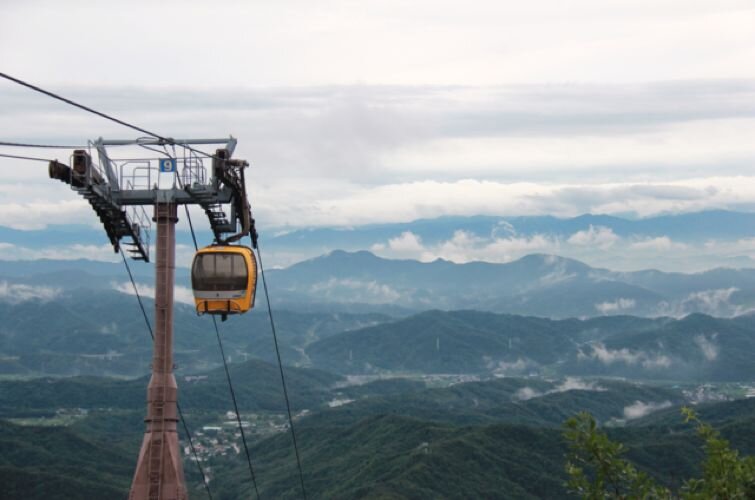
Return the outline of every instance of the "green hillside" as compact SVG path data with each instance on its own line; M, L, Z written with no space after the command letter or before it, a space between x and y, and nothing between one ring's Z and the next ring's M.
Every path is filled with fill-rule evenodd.
M22 414L27 411L63 408L104 408L127 409L142 408L146 399L147 378L131 380L120 380L97 377L72 377L68 378L46 378L27 380L0 380L0 414ZM285 408L278 368L263 361L252 360L230 365L230 371L239 405L243 410L281 411ZM187 408L225 410L230 408L230 398L224 370L220 367L200 375L178 377L180 403ZM316 407L328 400L330 387L342 377L316 370L287 367L286 372L291 399L295 409Z
M308 345L306 352L314 365L345 374L398 372L419 373L490 373L506 375L538 374L543 375L612 376L642 379L708 381L747 381L755 379L755 369L749 353L755 352L755 322L694 314L678 320L670 318L647 319L628 316L617 316L580 320L557 320L470 311L429 311L406 318L331 336Z
M14 425L0 420L0 480L2 484L2 498L9 500L35 500L49 499L69 500L73 499L88 500L94 498L123 498L127 494L133 467L134 458L117 447L111 447L103 442L93 442L79 434L65 428L29 427Z

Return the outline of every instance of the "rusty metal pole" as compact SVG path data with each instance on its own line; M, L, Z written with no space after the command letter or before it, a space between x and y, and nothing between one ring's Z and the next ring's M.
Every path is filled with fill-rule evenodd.
M157 203L154 219L157 223L155 305L155 330L152 375L148 388L146 428L129 496L129 500L186 500L188 496L185 481L177 432L177 386L173 370L173 317L175 266L175 225L177 221L177 207L175 203Z

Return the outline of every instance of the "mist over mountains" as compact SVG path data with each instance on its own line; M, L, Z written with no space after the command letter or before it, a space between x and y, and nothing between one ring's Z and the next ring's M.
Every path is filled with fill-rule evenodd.
M680 317L696 312L725 318L745 314L755 308L755 270L718 268L703 272L687 274L654 271L619 272L591 267L581 262L552 255L535 254L504 264L477 262L459 264L439 259L432 262L384 259L366 251L354 252L335 251L326 255L285 268L268 270L269 283L276 305L288 309L307 311L373 312L404 315L429 309L473 309L494 312L560 318L624 314L647 317L669 316ZM73 261L0 261L0 301L11 302L36 297L45 300L63 295L65 291L80 288L116 290L131 293L131 287L121 265L81 260ZM192 304L188 269L176 269L176 301ZM150 265L133 265L133 272L145 295L150 295L153 269Z
M475 262L460 264L442 260L425 263L409 260L386 260L367 252L351 253L338 251L269 274L278 298L285 303L361 303L399 306L417 311L430 308L447 309L472 309L559 318L621 314L680 317L695 312L728 317L746 313L755 306L755 269L717 269L695 274L667 273L652 270L625 273L593 268L575 260L549 255L529 255L513 262L502 264Z
M755 267L753 260L755 213L719 210L638 218L587 214L571 218L548 216L448 216L402 223L370 224L356 227L260 228L261 243L267 254L269 265L284 267L337 250L354 251L367 250L386 258L431 261L441 258L459 263L474 261L505 263L533 253L553 254L582 261L592 266L618 270L658 269L683 272L700 271L717 267ZM44 230L22 230L0 227L0 259L71 259L82 258L117 261L100 229L93 226L50 226ZM188 266L194 248L184 220L179 222L177 237L177 262L179 266ZM210 232L197 227L198 242L211 242Z

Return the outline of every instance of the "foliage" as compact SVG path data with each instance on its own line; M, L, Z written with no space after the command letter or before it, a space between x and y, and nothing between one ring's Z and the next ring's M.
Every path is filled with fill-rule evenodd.
M740 457L738 452L730 447L729 442L721 437L719 433L710 426L700 421L694 412L688 408L682 409L686 422L692 422L696 424L698 434L705 442L706 459L703 465L703 478L688 480L683 489L682 496L687 499L698 500L713 498L738 499L755 498L755 456Z
M695 422L698 435L704 440L705 457L702 477L686 480L678 495L674 495L670 490L660 485L621 456L628 451L623 444L613 441L602 431L598 429L595 419L588 412L582 412L568 420L564 425L564 436L570 444L571 451L566 466L566 471L569 475L568 489L586 499L593 500L606 498L619 499L637 498L654 499L668 499L678 497L691 500L716 499L740 499L755 498L755 457L740 457L739 452L731 448L729 442L721 437L719 432L700 420L690 408L682 408L686 423Z
M595 419L588 412L582 412L566 421L564 435L570 443L571 451L566 466L566 470L570 477L567 487L586 499L593 500L605 498L670 498L670 491L658 486L645 474L639 471L628 461L619 457L627 451L624 445L610 440L606 434L598 430Z

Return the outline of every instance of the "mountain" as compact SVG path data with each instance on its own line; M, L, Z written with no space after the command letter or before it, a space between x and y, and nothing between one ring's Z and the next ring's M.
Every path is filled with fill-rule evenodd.
M395 499L432 498L480 498L503 499L570 498L564 487L564 464L567 447L558 428L500 423L484 425L460 426L401 416L397 414L367 417L346 427L328 427L323 420L308 425L304 420L297 429L307 494L315 498L390 498ZM691 425L681 430L671 431L657 427L607 429L610 437L625 444L628 449L627 455L639 468L665 485L678 488L683 480L700 474L699 465L703 458L702 443ZM257 470L262 496L280 498L299 498L301 493L296 480L296 463L290 447L288 436L280 435L263 441L252 449L260 464ZM240 498L252 489L242 464L232 465L227 461L218 463L218 471L218 499ZM743 450L753 450L747 439L755 428L755 420L750 416L742 420L728 420L722 423L723 430L736 426L743 432L731 437L733 446Z
M459 384L444 388L424 388L415 382L383 381L360 386L341 387L342 379L320 372L288 369L292 402L310 396L310 415L297 418L296 429L307 493L309 498L568 498L563 486L566 445L561 436L560 422L578 410L589 409L604 423L625 416L627 408L641 403L659 410L656 414L627 423L627 427L607 429L610 436L627 444L629 458L665 484L676 486L683 479L698 474L703 448L692 427L684 424L677 408L662 409L683 402L681 390L610 380L546 380L506 378ZM21 426L0 420L0 474L4 479L3 498L18 499L108 498L122 496L127 489L143 429L143 394L135 409L128 409L130 402L117 408L84 409L118 403L114 394L143 383L95 379L41 380L28 382L8 381L0 390L9 404L33 401L55 405L68 400L84 415L69 426L48 422L56 427ZM289 433L281 432L267 438L251 437L251 454L261 495L265 498L300 498L296 467ZM224 375L218 371L181 388L181 403L193 431L225 417L228 398L219 384ZM213 499L224 500L247 497L252 490L243 453L216 454L201 463L210 473ZM710 419L742 453L752 453L752 399L700 406L700 414ZM273 384L271 368L248 362L232 371L240 403L262 386ZM184 468L191 488L200 488L195 463L185 458ZM360 399L330 410L322 401L346 394ZM277 403L268 409L280 414L285 409ZM193 392L196 399L190 402L183 397ZM267 411L257 404L246 409ZM225 406L213 403L223 395Z
M470 311L429 311L414 316L332 336L309 345L306 351L315 366L325 366L340 373L380 373L384 372L445 373L547 374L616 376L647 379L708 380L754 380L755 373L750 354L755 348L755 323L738 319L723 319L697 314L678 320L670 318L649 319L629 317L605 317L586 320L554 320Z
M426 253L449 258L484 248L492 260L508 260L536 251L556 253L588 262L594 266L625 269L658 268L681 271L702 270L720 266L737 267L755 267L746 243L751 237L755 217L754 213L715 210L702 212L634 218L595 214L586 214L570 218L547 216L449 216L398 223L372 224L354 227L299 227L287 228L265 227L262 220L258 226L261 244L266 250L269 265L286 266L339 249L349 251L372 250L384 255L417 258ZM100 228L78 225L66 226L50 225L44 229L23 231L0 226L0 259L24 259L54 255L69 256L96 255L98 259L118 259L109 252L107 239ZM187 231L180 227L177 233L179 267L188 267L191 257L192 239ZM200 223L197 229L198 242L212 242L211 234ZM415 244L409 249L401 246L400 241L408 235ZM462 239L464 248L459 248L460 252L446 251L455 248Z
M625 410L640 402L650 408L664 408L673 406L677 408L686 401L681 390L630 382L606 380L587 380L576 378L548 381L538 379L505 377L498 379L463 383L441 388L412 389L397 393L364 397L338 407L324 409L305 419L306 425L347 426L371 416L389 414L458 425L475 425L503 423L559 428L566 419L580 411L589 411L601 422L625 420ZM337 399L344 390L335 387L332 391Z
M0 380L0 416L22 414L48 409L104 408L119 409L143 408L148 378L125 380L100 377L68 377L63 378L39 378L27 380ZM281 412L285 410L279 372L277 366L258 360L251 360L246 362L231 364L229 368L239 406L242 410L255 411L274 411ZM230 399L224 368L219 368L204 373L177 377L181 402L186 408L223 411L230 407ZM286 367L286 373L293 410L321 406L331 398L330 389L342 377L318 370Z
M101 442L96 442L66 428L52 427L30 427L16 425L0 420L0 479L2 483L2 497L6 499L61 499L86 500L94 498L121 498L128 492L133 459L120 448L107 446Z
M577 260L552 255L534 254L506 263L471 262L459 264L439 259L431 262L385 259L366 251L350 252L340 250L282 269L271 269L266 273L272 299L277 307L304 312L327 312L376 313L401 316L427 309L471 309L559 318L623 314L642 316L681 316L697 312L719 316L736 316L755 309L755 269L732 269L720 268L692 274L668 273L654 270L620 272L591 267ZM0 261L0 302L21 302L26 297L53 295L78 289L101 290L130 290L131 285L122 264L81 260L73 261ZM188 269L178 269L176 279L178 299L187 302L192 301ZM136 280L144 291L154 280L152 265L132 265Z
M151 360L152 342L135 297L111 290L72 289L53 292L43 289L10 287L8 296L0 301L0 373L32 376L47 375L102 375L138 377L148 373ZM275 316L282 358L289 364L304 363L308 361L303 353L303 347L320 338L347 330L372 325L391 318L378 314L318 313L300 313L278 310ZM206 317L197 317L193 306L177 303L174 310L175 358L179 373L190 373L218 366L222 363L212 321ZM233 318L224 323L218 322L227 357L232 361L256 358L272 361L276 359L267 311L260 308L246 315ZM152 299L144 298L145 306L151 321L154 307Z
M270 285L279 302L291 307L303 304L338 303L345 307L355 304L392 305L417 310L433 308L446 309L472 309L561 318L592 316L607 314L630 314L644 316L672 315L679 316L695 312L726 316L738 315L755 307L755 269L716 269L696 274L666 273L657 271L621 272L592 268L578 261L550 255L533 254L506 264L479 262L460 264L442 260L427 262L383 259L365 251L355 252L334 251L327 255L306 261L281 270L269 271Z

